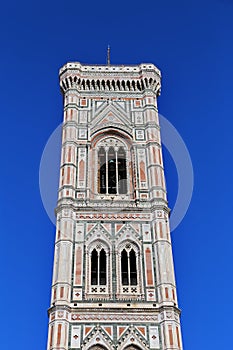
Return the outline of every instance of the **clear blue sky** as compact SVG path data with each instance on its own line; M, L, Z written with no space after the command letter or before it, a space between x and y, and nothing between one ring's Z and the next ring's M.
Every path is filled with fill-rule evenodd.
M194 168L195 184L192 201L188 212L182 223L172 234L179 301L182 312L182 325L184 348L188 350L229 349L232 335L232 319L231 315L233 288L232 273L233 240L232 235L232 161L233 139L232 133L233 89L233 0L147 1L66 1L13 1L1 3L0 22L1 126L1 236L0 272L1 280L1 330L0 349L37 350L46 349L47 327L48 321L46 311L49 305L53 255L54 227L48 218L41 201L38 182L40 158L45 144L51 133L62 120L62 97L59 90L58 70L66 61L78 61L88 63L106 63L106 45L111 44L113 64L137 64L143 62L153 62L163 71L162 92L159 102L160 111L177 129L188 147ZM174 164L169 154L164 152L167 180L171 208L177 192L177 177Z

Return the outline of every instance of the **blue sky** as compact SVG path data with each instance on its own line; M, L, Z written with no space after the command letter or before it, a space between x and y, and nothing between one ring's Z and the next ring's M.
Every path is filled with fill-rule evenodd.
M0 208L2 241L0 258L1 282L1 330L0 347L5 350L16 346L18 350L40 350L46 348L47 326L47 309L49 305L53 255L54 227L48 218L41 201L39 189L39 163L46 141L62 119L62 97L59 90L58 69L69 60L97 64L106 62L106 47L111 44L112 64L137 64L143 62L152 62L162 70L162 93L159 99L159 111L176 127L186 144L190 153L194 169L195 183L191 205L182 223L172 234L179 302L182 313L182 325L184 348L188 350L229 348L232 330L231 310L233 289L232 272L232 253L233 249L232 226L232 157L233 141L232 132L233 44L233 0L148 1L140 2L119 0L113 3L106 1L47 1L33 2L24 0L17 2L13 0L8 4L1 4L0 23L1 63L0 67L1 85L1 198ZM168 192L171 209L177 193L177 174L171 156L164 150Z

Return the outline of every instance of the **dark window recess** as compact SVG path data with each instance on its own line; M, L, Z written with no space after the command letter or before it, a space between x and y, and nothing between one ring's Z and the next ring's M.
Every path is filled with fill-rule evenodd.
M137 274L136 259L136 255L134 250L132 248L128 254L124 248L121 254L121 275L122 285L127 285L136 286L137 284Z
M100 273L99 284L102 285L106 285L106 254L103 248L100 252Z
M123 194L127 193L127 182L126 163L126 156L124 151L122 147L120 147L118 157L118 184L119 194Z
M128 273L128 258L126 250L124 249L121 254L121 267L122 281L122 285L127 285L129 284Z
M113 147L109 147L108 151L105 151L104 147L101 147L98 153L98 192L102 194L123 194L127 193L127 182L126 159L126 154L123 148L121 146L117 152Z
M99 165L98 183L98 189L99 193L106 193L106 156L105 151L103 147L101 147L99 151L98 157Z
M106 253L103 248L98 255L98 253L96 249L95 248L92 252L91 257L91 285L106 285L106 279L107 281L106 274Z
M98 283L98 254L95 248L92 252L91 257L91 285L97 285Z
M136 256L134 250L131 250L129 255L130 263L130 284L133 285L137 285L137 279L136 262Z
M117 193L116 184L116 163L115 152L113 147L111 147L109 148L108 157L108 193L111 194L115 194Z

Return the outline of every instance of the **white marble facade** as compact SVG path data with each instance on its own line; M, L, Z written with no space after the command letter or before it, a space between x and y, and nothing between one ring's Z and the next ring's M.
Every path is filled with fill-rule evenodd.
M179 316L180 312L177 304L176 289L169 226L169 211L166 194L157 103L157 98L160 93L160 71L152 64L128 65L84 65L77 62L71 62L63 66L60 71L60 84L64 99L64 114L59 191L56 211L57 220L54 265L51 302L49 317L48 350L88 349L141 349L182 350Z

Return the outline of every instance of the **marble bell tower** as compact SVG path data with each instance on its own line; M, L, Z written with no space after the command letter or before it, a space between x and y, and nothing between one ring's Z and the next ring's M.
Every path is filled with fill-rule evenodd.
M169 225L169 211L166 194L157 102L161 86L161 73L154 64L124 65L94 65L69 62L60 69L60 84L64 99L64 111L59 188L56 212L57 217L51 304L49 312L48 350L144 350L149 349L172 350L182 350L182 343L180 325L180 311L177 304L177 300Z

